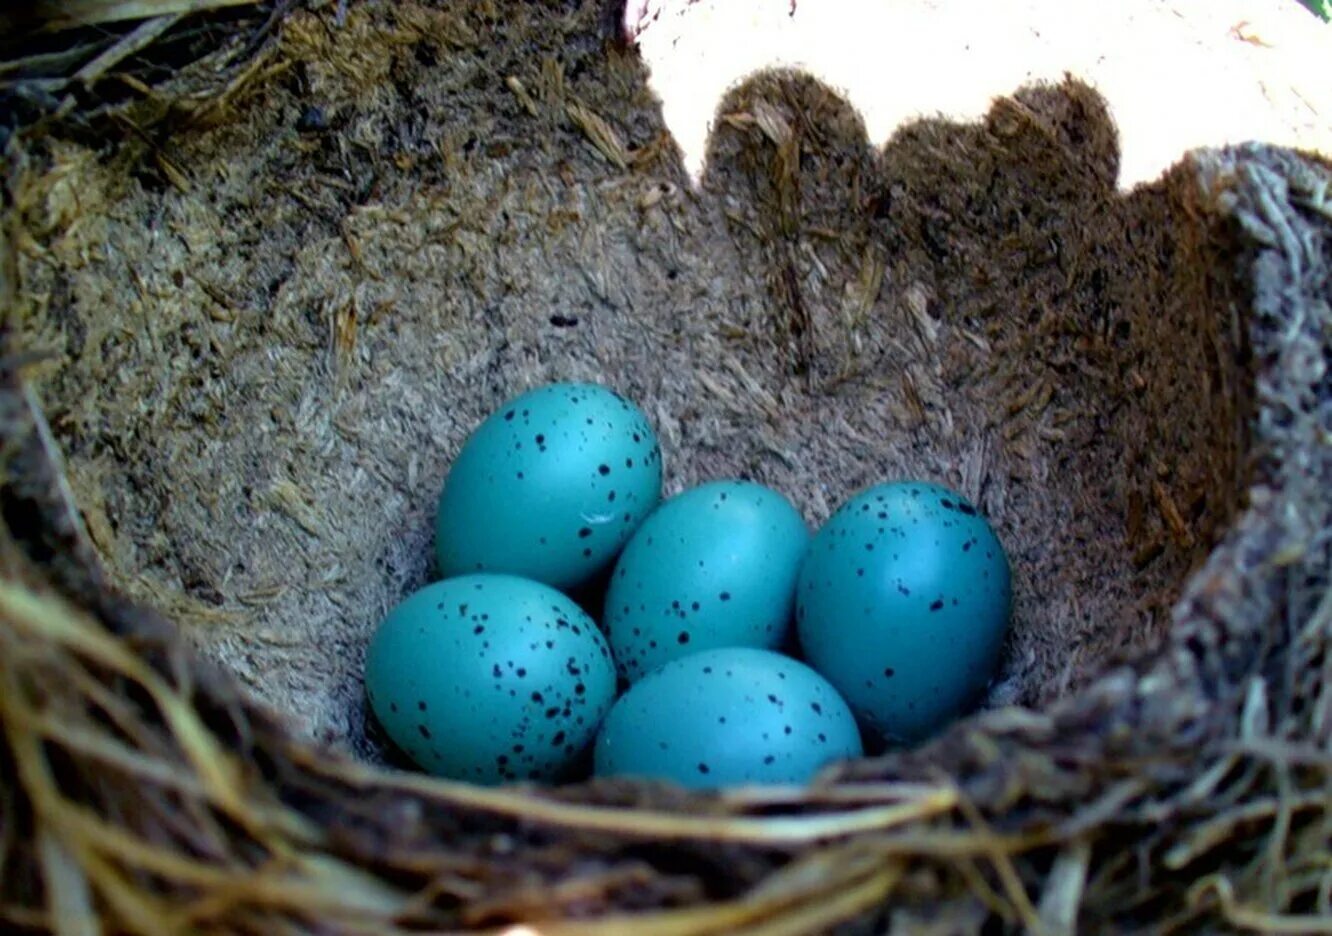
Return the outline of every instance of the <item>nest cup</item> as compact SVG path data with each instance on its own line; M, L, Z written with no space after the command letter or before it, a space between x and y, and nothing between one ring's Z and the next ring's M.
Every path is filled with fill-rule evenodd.
M919 120L876 149L848 104L810 78L782 71L753 77L722 103L700 185L686 178L635 57L598 35L596 11L524 10L507 19L406 5L400 10L354 9L337 35L314 13L294 12L265 54L223 93L224 106L131 111L153 129L100 151L65 133L30 139L11 163L6 324L0 406L5 428L0 656L2 917L36 931L91 919L110 931L386 931L535 925L539 931L790 932L948 929L1256 925L1327 914L1329 582L1331 174L1319 158L1263 146L1193 153L1151 186L1118 192L1116 130L1096 92L1076 82L1014 90L977 123ZM369 632L400 598L430 580L432 509L447 467L471 428L510 395L550 379L602 381L640 403L661 436L669 493L715 477L751 477L786 493L815 525L855 491L883 479L922 477L961 489L993 522L1015 570L1013 632L983 709L925 747L833 767L811 789L697 795L628 780L485 791L400 772L369 721L360 679Z

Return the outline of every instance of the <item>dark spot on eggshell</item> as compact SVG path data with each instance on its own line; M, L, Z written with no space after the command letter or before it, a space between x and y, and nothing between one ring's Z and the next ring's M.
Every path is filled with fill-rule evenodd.
M766 765L772 765L775 761L775 755L766 755L763 759L763 763Z
M589 527L584 527L579 529L577 534L579 538L586 538L591 536L593 531Z
M938 599L931 603L929 607L931 612L936 612L943 609L944 603L942 599Z
M534 691L531 695L531 699L534 703L541 704L544 702L544 697L542 693L538 691Z
M706 763L700 762L697 766L698 772L705 775L710 773L710 768Z
M729 601L731 597L729 592L724 591L719 594L719 600L725 602Z
M811 708L814 713L821 715L822 713L822 709L821 705L817 702L811 702Z
M557 747L563 745L566 739L566 733L562 730L556 733L553 737L551 743L552 746Z
M892 678L895 674L895 669L891 667L884 668L883 674L885 678Z
M605 464L599 465L597 470L600 475L605 476L609 474L611 470L609 466Z
M418 700L417 705L418 710L422 712L427 711L427 706L426 702L422 700Z
M398 706L394 703L390 703L390 710L392 713L396 713L399 711Z
M424 739L428 740L431 738L431 734L427 726L423 724L418 724L417 727L418 731Z
M677 643L684 646L690 642L690 634L686 631L681 631L677 637Z

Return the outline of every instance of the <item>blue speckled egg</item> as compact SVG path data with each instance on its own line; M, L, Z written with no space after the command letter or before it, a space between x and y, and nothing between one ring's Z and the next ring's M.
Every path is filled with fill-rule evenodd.
M444 577L480 571L521 575L564 590L578 587L609 566L642 520L660 501L661 459L657 440L642 411L615 393L594 384L558 383L532 390L504 404L471 434L451 468L439 499L436 524L436 550L439 573Z
M708 788L747 784L804 784L825 764L862 755L860 735L851 710L828 681L807 666L772 651L750 648L717 648L667 662L632 686L611 709L596 740L595 769L597 776L632 776L670 780L687 787Z
M871 487L842 506L817 533L800 574L797 595L797 630L807 661L837 687L864 723L892 742L914 743L929 737L972 705L994 674L1008 627L1011 601L1010 569L1005 552L986 520L957 492L926 482L902 482Z
M783 495L754 482L732 480L707 483L667 500L643 522L619 558L607 592L603 623L621 674L632 682L667 661L704 649L735 646L775 648L784 644L792 617L796 579L811 537L800 514Z
M370 707L392 741L428 772L487 785L507 781L556 779L587 749L615 697L615 673L609 650L594 622L562 593L539 583L510 576L470 575L434 583L408 597L391 612L374 633L368 649L365 678Z

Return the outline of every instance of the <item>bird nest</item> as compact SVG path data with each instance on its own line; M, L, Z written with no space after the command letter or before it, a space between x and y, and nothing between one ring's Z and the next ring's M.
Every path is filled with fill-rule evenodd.
M0 919L23 932L395 932L531 927L542 933L972 932L991 924L1051 933L1096 928L1315 930L1331 913L1332 376L1332 170L1316 156L1261 145L1193 152L1152 185L1117 191L1117 136L1102 98L1078 81L1016 89L978 122L916 121L875 150L853 110L817 81L784 71L755 76L722 102L701 182L685 176L633 52L604 39L597 10L430 9L411 3L333 13L278 9L224 21L218 47L106 101L54 95L9 143L0 367L4 470L0 483ZM403 771L368 720L360 680L366 637L392 604L428 580L430 512L448 463L475 422L516 391L553 378L601 380L640 402L661 435L669 492L711 477L748 476L786 492L815 524L858 488L885 478L929 477L962 489L992 520L1014 564L1014 625L1001 670L980 710L925 746L829 767L811 787L698 793L625 780L483 789Z

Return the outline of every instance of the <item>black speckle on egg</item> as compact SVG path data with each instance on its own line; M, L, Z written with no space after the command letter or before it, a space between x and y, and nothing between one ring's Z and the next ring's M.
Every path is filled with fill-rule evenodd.
M793 731L792 726L788 725L785 725L783 731L784 735L790 736Z
M611 470L609 466L605 464L599 465L597 470L600 475L605 476L609 474Z
M427 726L423 724L418 724L417 727L418 731L424 739L428 740L431 738L431 734Z
M544 697L542 693L538 691L534 691L531 695L531 699L534 703L541 704L544 702Z
M425 712L427 711L427 703L423 700L418 700L417 705L418 711Z
M686 631L681 631L677 637L677 643L684 646L690 642L690 634Z
M583 558L590 558L592 555L592 550L589 548L585 548L582 552Z
M552 747L557 747L563 745L566 739L566 733L562 730L556 733L553 737L551 743Z
M589 527L584 527L579 529L577 534L579 538L586 538L591 536L593 531Z
M505 413L503 418L507 421L512 421L515 415L515 411L511 409Z
M827 739L826 734L821 732L816 735L819 742L826 743Z
M392 713L396 713L399 711L398 706L394 703L390 703L390 710Z
M485 629L484 625L477 624L473 629L473 635L479 635L484 633Z
M775 756L770 754L763 757L763 763L766 765L772 765L775 761Z
M492 672L492 676L497 680L501 679L503 674L502 670L499 664L497 662L493 667Z
M943 609L944 603L942 599L934 600L930 605L930 612L936 612Z
M612 502L613 503L616 499L616 491L612 490L608 493L607 498L608 502Z
M705 675L709 675L713 673L713 668L710 666L706 666L703 668L703 672Z
M705 775L710 773L710 768L706 763L700 762L697 766L698 772Z
M885 678L891 678L895 676L895 669L891 667L884 668L883 674Z
M731 596L729 592L724 591L719 594L719 601L726 602L730 600Z
M821 715L822 713L822 709L821 705L817 702L811 702L811 708L814 713Z
M559 716L560 712L560 707L550 707L545 710L544 715L545 719L552 720Z

